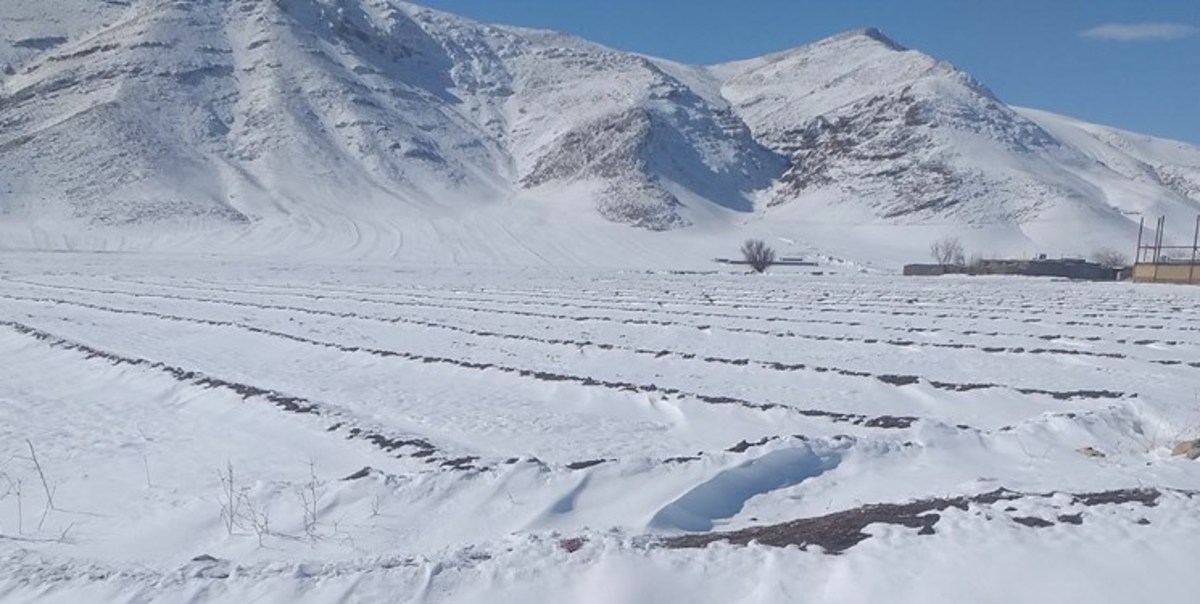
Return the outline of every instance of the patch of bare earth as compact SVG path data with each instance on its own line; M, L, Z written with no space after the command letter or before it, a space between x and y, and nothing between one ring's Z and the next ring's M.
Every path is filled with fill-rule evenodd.
M1023 493L1004 489L979 495L927 499L901 504L873 504L822 516L795 520L780 524L749 528L736 531L679 536L663 539L660 545L673 549L702 548L719 541L742 546L754 543L776 547L796 546L805 549L816 546L831 554L841 554L871 537L863 530L870 525L883 524L895 525L916 529L919 535L933 535L942 513L951 508L966 511L972 505L992 505L1000 502L1031 498L1049 499L1054 493ZM1070 495L1072 504L1084 507L1135 503L1147 507L1156 507L1163 492L1156 489L1130 489ZM1086 517L1082 513L1049 519L1023 517L1012 519L1019 524L1031 527L1047 527L1059 523L1081 525Z

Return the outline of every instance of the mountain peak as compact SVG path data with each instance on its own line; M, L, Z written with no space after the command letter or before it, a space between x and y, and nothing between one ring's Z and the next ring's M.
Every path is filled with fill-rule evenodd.
M846 52L875 61L881 60L877 55L884 53L905 52L911 50L892 39L877 28L870 27L847 31L811 42L759 57L719 64L712 67L729 77L764 65L817 54L828 55L832 68L836 69L838 64L845 63L847 58Z
M863 35L883 44L894 50L900 51L907 50L907 47L900 44L885 34L880 30L871 26L862 31L862 35Z
M875 27L868 27L862 29L854 30L835 36L830 40L857 38L864 37L879 43L891 50L896 51L905 51L910 49L900 44Z

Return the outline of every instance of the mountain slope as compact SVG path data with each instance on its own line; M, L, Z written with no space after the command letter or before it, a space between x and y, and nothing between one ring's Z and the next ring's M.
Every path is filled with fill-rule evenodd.
M6 246L124 249L227 249L395 255L466 262L574 262L629 249L616 263L643 262L647 253L669 263L686 246L703 260L747 232L847 251L854 226L892 226L881 247L920 249L934 232L988 229L995 250L1081 251L1096 241L1129 236L1139 214L1187 215L1200 209L1200 174L1192 148L1180 144L1169 162L1153 160L1169 143L1100 133L1112 131L1011 109L975 79L946 63L900 46L876 30L852 32L764 58L708 67L684 65L617 51L559 33L483 24L403 2L388 0L140 0L97 3L17 1L0 34L0 226ZM1065 223L1080 239L1060 245ZM813 225L839 226L825 238Z
M759 144L724 102L705 100L645 58L615 51L561 34L474 24L446 14L409 7L410 12L456 59L451 74L470 115L505 145L511 164L512 185L519 190L539 192L564 185L592 184L600 213L611 220L658 230L691 224L678 191L685 191L728 209L745 212L752 210L746 193L768 186L781 165L780 159Z
M612 220L658 229L689 224L671 187L713 192L717 202L745 212L751 208L741 192L768 185L777 159L751 139L724 107L710 107L642 59L562 36L486 26L409 5L377 2L292 0L269 3L214 0L203 2L146 2L113 25L35 57L5 83L0 115L7 127L3 150L10 166L58 156L53 170L4 174L13 184L5 210L20 218L55 216L109 224L198 217L238 222L330 204L327 193L340 190L350 197L381 196L415 203L423 210L506 198L516 190L587 181L593 183L600 212ZM324 173L320 196L309 185L279 175Z
M1115 204L1129 207L1137 212L1137 202L1164 196L1200 200L1200 147L1181 142L1161 139L1079 121L1071 118L1033 109L1019 108L1018 112L1104 167L1110 182L1105 188L1110 191L1127 189L1126 200L1115 200ZM1152 215L1163 208L1147 207L1140 210Z
M1175 210L1196 205L1177 190L1146 191L1157 203L1107 198L1104 180L1094 175L1108 170L1098 160L1001 102L990 90L952 65L904 48L872 29L834 37L812 45L766 58L715 67L724 80L722 90L761 141L791 158L791 165L770 199L772 205L791 203L814 191L832 187L846 202L861 205L875 217L906 222L958 220L967 224L1034 222L1069 207L1119 219L1122 212Z

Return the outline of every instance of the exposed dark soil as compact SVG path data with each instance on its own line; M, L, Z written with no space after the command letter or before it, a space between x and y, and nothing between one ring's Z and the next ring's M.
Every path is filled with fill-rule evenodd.
M775 547L797 546L805 549L814 545L831 554L840 554L871 537L863 529L874 524L891 524L916 529L919 535L933 535L943 512L950 508L966 510L973 504L987 505L1027 498L1050 498L1053 494L1032 494L1001 489L982 495L927 499L903 504L874 504L818 517L801 519L775 525L756 527L731 532L690 535L668 538L660 542L665 547L675 549L702 548L717 542L725 542L736 545L746 545L752 542ZM1086 507L1134 503L1149 507L1156 506L1163 492L1155 489L1131 489L1072 495L1073 503ZM1035 517L1013 517L1013 522L1033 528L1053 527L1057 522ZM1081 513L1058 516L1057 523L1081 525L1085 514Z
M611 460L601 459L591 460L571 463L566 466L568 470L581 470L597 466L608 462Z

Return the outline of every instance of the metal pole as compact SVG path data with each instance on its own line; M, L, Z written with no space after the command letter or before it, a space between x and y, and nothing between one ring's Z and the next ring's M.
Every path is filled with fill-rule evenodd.
M1157 236L1157 240L1155 256L1155 263L1158 264L1162 262L1162 252L1165 241L1165 215L1159 218L1159 226Z
M1152 281L1158 282L1159 266L1164 236L1165 224L1165 216L1161 216L1158 221L1155 242L1155 246L1153 258L1154 262L1154 267Z
M1135 256L1135 271L1136 269L1136 265L1141 262L1142 252L1142 245L1144 230L1145 217L1144 214L1141 218L1139 225L1139 231Z
M1192 257L1189 269L1189 283L1196 283L1195 274L1197 259L1197 255L1200 250L1200 214L1197 217L1195 233L1193 242Z

